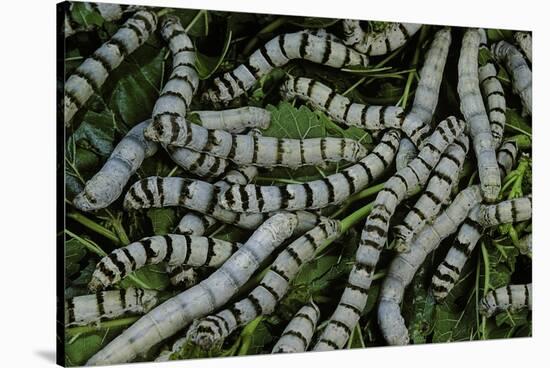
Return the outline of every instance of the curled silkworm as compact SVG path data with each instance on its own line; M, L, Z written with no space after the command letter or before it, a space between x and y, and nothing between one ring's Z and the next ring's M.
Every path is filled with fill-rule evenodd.
M301 267L312 259L318 247L327 240L339 235L340 223L334 220L325 219L317 226L293 242L280 253L258 286L250 292L248 296L214 315L208 316L194 323L189 329L188 338L204 348L209 349L222 343L227 336L239 327L244 325L260 315L268 315L273 312L278 302L288 291L291 282L297 274Z
M430 223L439 213L442 207L450 198L452 189L458 181L461 169L468 151L469 143L468 137L464 133L458 137L456 141L448 146L434 170L432 177L430 179L424 192L417 201L412 209L405 217L402 223L394 228L395 234L395 249L400 252L407 251L409 247L409 243L412 239L415 233L419 231L426 223Z
M227 110L215 111L193 111L192 114L198 116L200 120L200 125L208 129L219 129L234 133L239 133L248 128L258 128L265 129L269 126L271 119L271 114L268 110L256 107L248 106L245 107Z
M301 308L294 316L284 330L281 336L272 349L272 353L293 353L306 351L315 331L316 326L320 315L320 311L315 303L311 302Z
M155 306L159 301L157 291L134 288L123 289L106 291L102 291L94 294L74 297L65 301L65 327L82 326L126 315L139 314L145 314Z
M480 302L480 313L486 317L490 317L496 313L506 311L514 312L525 308L532 309L532 284L524 284L522 285L508 285L489 292Z
M222 76L214 79L214 88L206 92L204 97L214 102L227 102L243 94L255 84L258 79L270 72L273 68L282 66L294 59L302 59L336 68L355 66L367 67L368 63L368 58L338 42L334 42L329 38L315 36L307 32L292 33L280 35L267 42L264 46L254 52L248 59L246 63L240 65L232 71L226 73Z
M532 62L532 41L531 34L527 32L515 32L514 35L514 39L521 50L529 61L530 62Z
M93 291L112 285L131 273L148 264L156 264L164 262L170 265L178 265L185 264L191 266L210 266L215 267L220 265L228 259L238 248L240 244L212 238L186 235L169 234L165 235L148 237L123 247L116 249L107 256L101 259L97 265L88 288Z
M78 209L85 211L89 211L101 209L108 206L120 196L129 179L141 165L144 159L151 156L156 153L158 146L156 143L146 140L143 134L144 129L150 124L150 119L134 126L118 144L113 151L102 168L87 182L83 191L74 198L73 203Z
M517 146L514 141L509 141L503 143L497 152L497 162L499 167L501 178L503 178L510 172L512 168L515 164L518 152Z
M456 139L462 132L464 128L464 122L453 117L450 117L440 123L429 138L417 157L410 162L408 166L398 172L388 180L377 196L362 232L358 249L356 253L355 262L348 279L348 283L337 307L330 319L314 349L315 350L332 350L344 346L357 322L362 311L366 306L368 292L380 253L386 242L389 222L399 203L425 184L430 174L448 145Z
M395 159L396 170L398 171L405 167L418 155L418 151L416 147L409 138L402 138L400 141L398 150Z
M380 106L374 105L370 106L358 103L354 103L346 97L337 93L329 87L312 79L303 77L289 77L281 87L281 92L286 99L299 98L308 102L317 109L327 113L334 120L345 125L356 126L368 130L381 130L389 128L400 128L404 118L403 108L392 106Z
M493 205L481 205L479 211L478 223L482 226L485 227L495 226L500 224L520 222L530 219L532 214L532 202L530 194L529 196L507 200Z
M351 46L358 51L367 55L374 56L384 55L404 45L422 26L422 24L404 23L388 23L382 31L378 32L371 32L365 33L361 27L358 20L344 20L343 23L344 32L346 36L343 40L344 43Z
M146 351L154 345L173 335L194 320L210 313L224 304L238 291L253 274L264 260L284 241L291 236L297 224L297 217L289 213L279 213L268 219L254 232L243 246L236 252L217 270L206 279L191 288L168 300L155 308L128 328L88 360L87 365L103 365L127 362L133 360L139 353Z
M481 36L477 29L468 29L464 35L458 65L458 92L460 99L460 108L466 120L476 156L478 165L478 169L481 186L484 199L489 202L494 202L497 198L500 191L500 175L498 167L491 129L484 105L479 86L478 65L478 55Z
M512 86L515 93L519 95L525 110L529 115L532 115L532 73L523 56L517 49L517 48L505 41L501 41L496 44L493 44L491 48L492 52L498 61L503 63L510 75L512 80Z
M233 161L239 165L252 165L266 167L284 166L294 168L306 165L322 165L328 162L337 162L343 160L354 163L366 155L366 149L358 142L352 139L328 137L324 138L296 139L290 139L234 134L221 130L209 130L196 124L191 123L178 116L164 114L152 123L145 131L145 136L151 140L175 146L184 147Z
M324 208L329 205L340 203L376 180L392 162L397 149L400 135L397 130L390 130L385 134L380 142L371 153L354 165L335 174L330 175L322 179L300 184L291 184L280 186L263 186L251 184L245 185L234 185L219 194L219 203L221 207L234 211L243 212L269 212L281 209L292 210Z
M65 124L69 124L75 113L84 106L93 93L99 90L107 78L109 73L118 67L126 56L130 54L134 51L146 41L156 28L157 22L157 15L153 12L144 10L140 10L127 20L121 28L114 34L110 40L105 43L83 62L67 80L65 84L64 109L64 116Z

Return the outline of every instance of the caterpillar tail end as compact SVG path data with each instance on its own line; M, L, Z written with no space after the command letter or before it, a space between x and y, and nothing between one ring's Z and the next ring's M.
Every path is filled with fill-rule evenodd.
M395 346L407 345L409 342L409 338L408 331L403 318L400 312L399 304L389 300L380 300L378 308L378 322L383 335L388 344Z

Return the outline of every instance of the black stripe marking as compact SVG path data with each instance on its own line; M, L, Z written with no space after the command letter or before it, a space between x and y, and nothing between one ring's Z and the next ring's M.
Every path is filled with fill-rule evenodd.
M74 311L75 305L74 307L74 302L73 298L69 298L67 301L68 322L70 324L74 322L75 322L75 315Z
M348 185L348 194L350 195L355 193L356 191L355 183L354 182L354 178L350 176L349 171L347 170L345 170L341 172L341 175L345 178Z
M338 305L348 309L349 309L355 313L356 315L360 316L362 312L359 308L350 304L342 302L341 301Z
M330 320L329 324L331 324L335 325L340 328L344 330L347 336L351 335L351 331L349 327L342 322L337 320Z
M324 106L325 110L329 111L329 108L332 101L337 94L335 90L332 90L328 96L324 104Z
M306 196L305 207L308 208L309 208L313 206L313 191L309 183L305 183L303 186L303 187L305 191L305 198Z
M288 247L286 250L287 252L296 263L299 267L303 262L302 259L300 257L292 247Z
M494 95L503 97L505 96L503 92L496 90L497 91L490 92L486 97L488 98Z
M133 257L128 249L129 248L124 247L120 249L124 254L130 263L130 270L127 272L129 273L135 270L136 268L136 263L134 257Z
M330 56L332 52L332 42L328 37L325 41L325 48L322 59L320 63L322 64L326 64L330 58Z
M271 271L279 276L287 282L287 283L290 282L290 279L285 275L283 271L279 270L277 266L276 265L272 265L270 269L270 271Z
M296 337L301 340L302 343L304 347L304 349L306 348L308 344L307 339L303 336L301 332L293 330L289 330L285 332L281 337L287 335L291 335Z
M321 339L320 338L319 343L323 343L327 345L336 350L339 349L339 346L335 343L332 341L328 339Z
M275 69L276 65L273 61L269 55L267 50L265 44L259 49L259 51L262 56L273 69L274 67Z
M269 285L264 282L262 282L258 285L262 287L271 294L275 301L277 301L281 298L273 288Z
M290 60L287 53L286 54L285 45L285 35L283 34L284 35L279 35L278 38L279 46L281 54L287 59Z
M335 199L335 193L333 184L332 184L328 178L324 178L320 180L323 181L327 188L328 194L328 201L329 203L333 203Z
M143 248L146 254L147 261L148 260L158 257L157 256L157 254L152 247L152 241L149 237L138 242Z
M106 312L105 314L104 297L104 296L103 292L97 292L96 295L98 311L98 316L100 317L105 316Z
M305 32L303 34L302 32L302 37L300 41L299 52L299 54L302 59L305 58L306 52L306 48L309 42L309 34Z
M117 253L110 253L108 256L108 257L116 268L117 268L119 274L121 275L125 275L125 267L124 263L119 260L116 254Z
M141 190L145 195L147 200L147 204L152 206L155 202L154 200L155 198L153 192L148 188L148 184L149 180L147 179L145 179L140 182L140 186Z
M263 314L263 311L261 303L259 301L254 295L251 294L247 296L247 298L251 303L255 311L257 317Z

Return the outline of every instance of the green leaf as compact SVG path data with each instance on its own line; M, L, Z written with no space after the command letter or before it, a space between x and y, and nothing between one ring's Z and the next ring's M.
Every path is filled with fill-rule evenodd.
M489 42L491 43L495 43L501 40L507 40L511 41L513 38L513 31L509 30L495 29L488 29L487 32L487 37Z
M149 265L142 268L131 274L143 282L147 285L149 289L157 290L161 291L166 289L170 283L169 278L164 268L164 264L159 264L155 265ZM143 287L130 278L128 276L120 282L120 287L124 288L133 287Z
M228 30L226 33L226 37L224 43L220 56L216 57L207 56L197 51L196 54L196 65L199 76L201 80L209 79L218 69L222 63L225 58L231 44L232 36L232 31Z
M90 333L85 333L74 338L73 339L68 334L65 341L65 361L68 366L83 366L89 358L90 358L114 338L121 333L125 326L121 327L115 327L107 329L103 329Z
M508 127L506 128L512 130L517 133L519 128L519 132L525 132L531 135L532 131L531 127L526 121L516 110L508 108L506 111L506 121L507 125L517 128L518 129L511 129Z
M433 327L433 320L435 308L435 300L432 294L428 292L428 286L431 280L429 269L433 266L430 259L420 269L414 277L412 281L411 295L412 299L409 310L411 317L409 324L409 334L413 343L416 344L426 343L428 335L431 334Z
M104 20L99 13L92 8L89 3L83 3L73 2L71 10L72 19L77 23L87 28L91 26L103 26Z
M87 111L84 116L82 122L72 136L78 146L91 151L101 156L105 157L109 156L113 149L113 145L115 128L115 123L113 114L109 111L106 110L100 113L92 111Z
M86 253L86 249L83 244L76 239L71 239L65 242L65 255L66 275L69 276L73 275L80 270L80 266L78 263L81 259L85 257Z
M205 10L181 9L174 9L173 14L179 17L182 24L185 29L189 28L187 32L188 34L197 37L207 36L208 32L209 25L211 21L211 17L209 16L209 12Z
M167 234L172 233L177 224L176 213L175 209L171 208L155 208L147 210L147 216L151 221L153 229L155 235L163 235Z
M487 247L489 258L489 283L491 288L494 289L510 284L511 276L515 269L516 258L519 254L519 250L513 245L508 245L506 246L501 245L493 247Z
M297 108L293 107L289 102L280 102L277 107L270 105L266 107L271 113L271 123L269 127L263 131L263 135L271 137L300 139L326 137L326 128L319 120L319 116L304 105Z

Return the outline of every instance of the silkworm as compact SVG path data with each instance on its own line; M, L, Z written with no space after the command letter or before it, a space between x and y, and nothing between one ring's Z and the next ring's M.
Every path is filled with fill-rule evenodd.
M204 98L214 102L227 102L243 94L255 84L258 79L267 74L274 68L283 66L293 59L302 59L336 68L341 68L353 66L361 66L366 67L368 63L368 57L353 50L338 42L334 42L329 38L315 36L307 32L297 32L277 36L268 42L262 47L251 54L246 63L240 65L232 71L226 73L219 77L214 79L214 87L205 93Z
M329 87L312 79L303 77L289 77L281 87L281 93L285 99L289 99L298 98L306 101L317 109L323 111L334 120L342 124L359 127L368 130L381 130L389 128L400 128L404 118L403 108L393 106L384 106L374 105L370 106L358 103L354 103L346 97L337 93Z
M532 212L532 202L530 194L529 196L507 200L493 205L480 205L478 223L484 227L489 227L507 223L513 223L527 220L531 218Z
M140 10L127 20L121 28L114 34L110 40L105 43L83 62L67 80L64 89L65 93L64 100L64 116L65 124L69 124L71 120L77 111L84 106L93 93L98 91L107 79L109 73L118 67L126 56L130 54L143 44L155 30L157 25L157 15L153 12L144 10Z
M71 298L65 301L65 327L82 326L126 315L145 314L159 303L158 292L153 290L148 290L136 288L129 288L116 290L104 291L89 295L84 295Z
M166 270L170 280L171 284L183 290L187 289L194 285L199 281L199 277L197 271L194 266L189 266L185 264L178 265L173 265L175 266L166 265Z
M272 353L294 353L306 351L315 331L316 326L320 315L320 311L315 303L311 302L301 308L294 316L283 332L281 336L272 349Z
M400 141L398 150L396 155L395 160L396 171L398 171L405 167L418 155L418 151L416 147L409 138L402 138Z
M251 291L247 297L235 303L221 311L196 322L189 328L188 338L203 348L208 349L221 344L232 332L261 315L268 315L273 312L279 300L281 300L288 290L291 282L297 274L301 267L312 259L318 247L328 239L335 238L339 234L340 222L333 220L325 219L317 226L296 240L281 252L271 266L268 272L257 287Z
M267 129L271 121L271 114L268 110L256 107L248 106L234 109L217 111L193 111L192 114L197 115L200 120L200 125L208 129L219 129L234 133L239 133L248 128L256 128Z
M404 45L422 26L422 24L404 23L388 23L382 31L378 32L371 32L365 33L362 29L358 20L344 20L343 23L344 32L346 36L343 40L344 43L351 46L356 50L370 56L377 56L384 55Z
M337 173L328 176L323 179L299 184L292 184L280 186L263 186L251 184L245 185L234 185L219 194L219 205L226 209L238 212L269 212L281 209L292 210L323 208L329 205L340 203L376 180L392 162L396 152L400 135L397 130L389 130L383 137L379 144L374 148L372 152L356 164Z
M82 5L89 10L96 10L101 16L104 20L109 22L119 20L123 15L123 9L121 5L117 4L93 3L83 3ZM72 16L73 6L75 4L70 4L69 11L65 14L64 23L64 38L68 37L74 34L79 31L88 31L94 28L92 25L87 27L77 24Z
M532 63L532 41L531 34L527 32L515 32L514 35L514 39L521 50L528 60Z
M523 107L529 115L532 115L532 73L523 56L514 46L504 41L500 41L496 44L493 44L491 48L493 54L499 62L502 62L511 76L513 89L516 94L518 94L522 102Z
M442 207L450 198L452 189L456 184L469 147L469 138L463 133L451 144L447 148L441 157L441 159L435 168L424 192L417 201L411 211L409 211L400 225L394 227L395 248L399 252L407 251L409 248L409 244L415 233L419 231L426 223L430 223L439 213Z
M181 147L170 146L166 146L166 150L173 162L185 170L200 177L213 178L217 178L225 172L230 164L230 162L223 158L212 156L208 154Z
M148 264L156 264L164 262L170 265L178 265L185 264L191 266L210 266L215 267L220 265L228 259L238 248L240 244L207 237L172 234L148 237L115 250L99 261L88 286L92 292L114 284L133 272Z
M490 124L485 109L479 86L478 65L478 56L480 41L480 32L476 29L468 29L464 35L458 65L458 92L460 99L460 108L466 120L476 156L479 175L484 200L488 202L494 202L497 198L500 191L500 177Z
M409 339L407 328L400 312L400 305L405 289L409 284L428 254L437 248L441 241L456 231L458 227L465 219L472 208L479 204L482 200L480 185L473 185L461 191L447 208L436 218L432 224L427 224L414 238L409 252L399 253L391 262L381 288L377 313L379 326L386 341L391 345L404 345L408 343Z
M532 283L519 285L508 285L489 292L480 302L480 313L486 317L490 317L496 313L506 311L515 312L525 308L532 309Z
M453 117L450 117L440 123L417 156L407 167L399 171L387 181L375 199L372 210L367 219L361 235L361 239L356 253L355 262L348 279L348 283L337 307L330 319L314 349L315 350L330 350L342 348L348 339L358 320L360 315L366 304L368 292L380 253L387 239L387 234L390 220L396 208L400 202L426 183L431 172L439 160L446 147L460 135L464 128L464 122Z
M505 178L507 174L511 171L511 169L515 164L518 152L517 146L514 141L509 141L503 143L497 152L497 162L499 167L501 178Z
M217 270L207 278L198 284L161 304L137 321L88 360L87 365L106 365L127 362L133 360L137 355L176 333L192 321L210 313L224 304L236 293L253 274L264 260L284 241L291 235L298 222L296 215L288 213L279 213L266 220L250 237L244 245L236 252Z
M518 248L522 254L526 254L530 256L531 256L532 252L532 233L529 233L518 240Z
M137 170L141 165L144 159L155 154L158 149L158 145L145 139L143 132L146 127L150 124L150 120L146 120L132 128L118 144L113 151L101 169L87 182L83 191L74 198L73 203L78 209L85 211L91 211L105 208L115 201L121 194L129 179Z
M366 155L366 149L358 142L352 139L328 137L324 138L294 139L289 139L248 135L232 134L222 130L209 130L196 124L190 123L177 115L162 115L145 130L145 136L151 140L165 144L187 148L233 161L239 165L252 165L264 167L282 166L295 168L306 165L322 165L328 162L337 162L343 160L354 163Z

